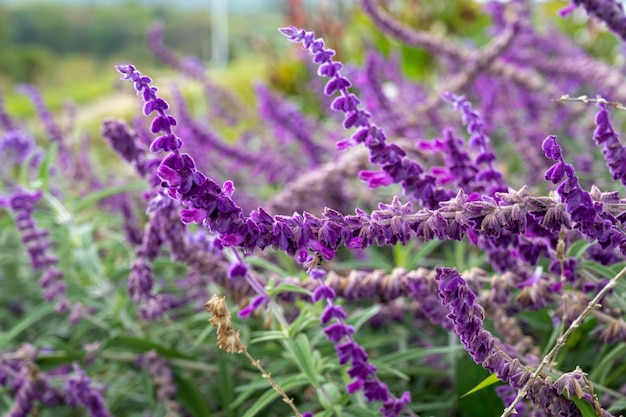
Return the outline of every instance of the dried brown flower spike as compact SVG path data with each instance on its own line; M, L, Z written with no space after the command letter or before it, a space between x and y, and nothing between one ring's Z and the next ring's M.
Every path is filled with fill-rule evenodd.
M209 301L204 305L206 310L213 315L208 321L215 327L217 327L218 347L226 352L235 354L244 353L254 367L260 371L262 376L272 387L276 391L280 394L284 402L288 404L294 412L296 417L303 417L295 405L292 398L288 397L282 388L273 381L269 373L267 373L258 360L251 356L246 347L240 340L239 332L234 329L231 322L231 316L228 310L224 296L218 293L213 295Z
M220 294L214 294L211 298L205 305L206 310L213 315L208 321L215 327L217 327L218 345L219 348L229 353L239 354L243 352L247 349L241 342L239 335L239 331L237 331L232 327L231 316L226 306L225 297Z

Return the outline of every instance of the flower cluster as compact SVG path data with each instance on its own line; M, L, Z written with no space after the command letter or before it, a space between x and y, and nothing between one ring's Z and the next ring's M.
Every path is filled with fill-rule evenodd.
M324 89L324 93L329 96L339 93L332 103L331 108L335 111L344 113L345 117L343 123L344 129L359 128L349 139L342 140L336 144L340 150L362 143L367 147L370 153L370 161L382 166L383 172L365 171L361 172L360 178L368 183L370 187L374 188L395 183L401 184L406 194L419 201L424 206L430 208L436 208L439 202L446 200L451 197L451 192L436 187L434 177L426 173L419 164L406 156L406 152L396 144L388 144L384 130L369 121L371 114L359 106L360 102L356 96L348 91L352 83L341 74L342 64L333 60L336 51L326 48L322 39L315 39L315 32L290 27L286 27L279 30L289 41L300 43L313 55L313 62L319 65L318 75L330 78Z
M382 401L381 412L384 417L397 417L411 400L410 392L406 391L401 398L394 397L390 392L387 386L379 380L376 374L376 367L369 362L367 353L354 339L352 335L355 331L354 327L344 323L347 315L343 307L334 303L336 292L324 282L325 271L318 269L314 269L309 272L313 280L320 284L313 293L312 299L314 303L325 300L327 304L321 316L321 324L327 327L323 330L328 340L334 342L340 365L351 365L347 372L353 380L347 387L348 394L362 390L368 402Z
M66 286L63 273L58 267L58 259L51 251L52 243L49 239L49 232L44 229L38 228L34 218L35 206L42 196L42 192L28 192L21 190L13 193L8 199L8 207L13 214L24 245L29 255L33 269L44 271L38 283L44 290L44 299L48 302L56 300L56 311L65 312L69 309L69 302L65 295Z

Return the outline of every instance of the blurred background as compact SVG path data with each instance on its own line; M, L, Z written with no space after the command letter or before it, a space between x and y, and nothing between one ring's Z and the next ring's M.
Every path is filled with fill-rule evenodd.
M96 131L103 116L128 116L131 109L122 103L118 77L112 66L121 63L132 63L142 71L160 79L159 86L166 87L172 81L179 81L182 75L155 57L148 47L146 38L151 26L157 21L164 24L163 44L181 57L195 56L203 63L216 83L227 86L251 104L255 99L252 81L258 79L268 80L271 86L291 96L299 96L308 92L298 91L301 78L311 75L295 57L294 50L277 31L278 27L291 25L312 29L337 51L339 59L349 64L361 64L365 47L373 46L385 54L399 53L402 59L402 68L406 75L428 81L433 74L429 53L403 46L381 35L361 13L356 0L186 0L177 2L157 0L0 0L0 90L9 113L14 117L29 119L36 112L26 97L16 92L14 86L20 83L30 83L40 88L49 107L58 114L69 101L79 109L78 128ZM469 38L478 47L489 40L488 28L490 20L482 10L485 1L426 1L384 0L386 7L411 26L444 36ZM560 21L570 33L580 31L583 44L593 45L593 55L613 56L618 43L609 36L602 42L589 38L589 30L581 30L587 19L582 12L578 18ZM564 0L540 2L547 15L555 16L558 9L568 5Z

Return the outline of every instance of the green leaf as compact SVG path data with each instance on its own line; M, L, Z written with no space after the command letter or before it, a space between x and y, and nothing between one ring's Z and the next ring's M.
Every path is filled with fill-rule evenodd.
M378 368L378 372L382 375L386 373L395 377L401 379L405 381L409 381L410 377L405 373L399 370L395 367L387 365L387 364L376 359L370 359L371 363Z
M305 294L311 297L313 293L309 290L305 288L292 284L284 283L286 284L281 284L266 291L271 298L281 293L287 292L292 293L298 293Z
M246 263L255 266L265 269L268 271L273 272L277 274L282 277L287 275L286 271L280 267L272 263L265 259L257 257L251 257L246 257Z
M306 375L310 382L314 387L319 388L319 376L316 370L312 346L307 336L301 333L294 339L285 340L285 345L304 374Z
M312 314L307 310L301 310L297 318L291 324L289 328L289 336L293 338L297 334L304 332L310 325L319 321L318 317Z
M626 410L626 399L620 399L612 404L607 410L610 413L615 414L616 412Z
M409 361L423 358L428 356L440 354L447 354L459 352L464 350L461 345L455 345L451 346L430 348L413 348L398 352L394 352L377 358L377 360L391 366L400 363L404 363Z
M569 248L567 252L567 257L574 257L578 259L585 253L588 248L594 244L593 242L589 242L586 240L582 239L573 243Z
M500 381L502 381L494 374L493 374L486 378L473 388L469 391L462 395L460 398L464 398L465 397L481 390Z
M38 152L30 152L25 160L20 164L18 176L20 184L26 184L29 182L29 178L31 174L33 160L38 157Z
M40 369L44 371L49 370L55 369L62 365L71 363L74 361L80 360L83 355L76 354L72 355L68 353L62 352L56 353L39 355L36 359L36 363Z
M39 166L37 178L41 183L41 189L46 192L49 190L50 172L50 168L57 159L58 147L58 142L52 142L46 152L42 161Z
M189 410L194 417L210 417L212 414L207 405L207 402L202 393L198 389L198 384L188 379L184 378L175 371L175 382L177 386L177 397L181 404L188 410Z
M615 274L612 269L605 266L592 261L583 261L578 267L589 270L601 276L606 278L611 279Z
M199 347L204 341L208 336L210 334L213 332L213 326L207 324L200 334L195 338L193 344L191 345L195 348Z
M320 404L323 407L328 410L332 410L337 405L341 404L342 390L334 383L329 382L321 385L317 390L317 397Z
M77 213L86 209L90 206L108 197L127 192L141 190L145 190L147 186L144 181L137 181L129 184L108 188L94 192L77 201L74 207L74 211Z
M408 269L415 269L435 250L440 246L442 242L436 239L423 243L410 259L408 265L407 264Z
M0 348L9 344L21 333L31 327L36 323L42 320L46 316L50 314L54 311L54 307L52 304L44 303L37 308L31 311L30 314L22 319L8 331L0 334Z
M619 344L612 349L612 350L602 357L597 359L600 361L592 367L589 373L589 379L600 384L604 384L607 376L616 364L616 361L621 360L626 353L626 344Z
M367 309L354 312L346 321L347 323L351 324L355 327L355 331L357 331L374 316L379 313L381 309L381 305L374 305Z
M575 404L578 408L582 415L582 417L598 417L592 405L587 401L583 399L580 399L575 396L571 398L570 398Z
M250 345L263 342L277 340L282 340L287 337L283 331L275 330L271 331L253 332L253 336L256 334L260 334L261 336L251 339L249 343Z
M255 417L267 406L274 401L279 400L279 394L268 385L267 391L263 393L253 405L244 413L242 417ZM309 381L304 375L293 375L292 376L276 381L285 392L296 387L307 385ZM231 408L238 406L238 398L231 406ZM249 392L245 392L241 395L246 395L246 399L250 394ZM284 413L288 413L288 408L285 404L286 409Z
M118 349L128 351L141 353L153 350L157 351L160 356L167 358L187 359L191 360L192 358L180 352L163 346L151 340L128 336L121 335L112 338L106 342L104 346L108 349Z

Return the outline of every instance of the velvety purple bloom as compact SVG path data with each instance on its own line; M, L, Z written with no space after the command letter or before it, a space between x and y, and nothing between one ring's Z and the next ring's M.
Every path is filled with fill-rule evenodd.
M465 349L475 361L502 380L509 383L515 390L520 389L530 378L531 372L521 365L518 359L513 359L499 347L499 342L487 331L483 329L484 310L481 306L475 303L475 295L457 271L451 268L436 268L436 279L438 283L439 295L443 303L449 310L448 318L452 321L455 332L459 337ZM578 409L573 402L561 396L549 378L538 377L529 388L527 397L553 415L564 411L576 413Z
M34 138L30 135L24 132L17 130L11 130L0 136L0 159L4 162L3 166L7 164L20 165L37 149ZM0 172L7 168L0 168Z
M164 405L168 413L175 415L182 412L182 408L177 401L177 390L174 378L174 373L166 361L153 350L144 354L139 357L137 363L147 368L157 393L157 398L160 403Z
M323 285L322 285L317 288L313 291L312 301L315 303L323 299L333 301L336 297L335 291L331 288L327 286Z
M583 6L588 13L606 23L609 28L623 39L626 41L626 18L623 6L620 1L612 0L571 0L572 4L578 6ZM560 13L564 15L571 13L571 6Z
M593 134L593 139L598 146L602 146L602 152L614 180L619 180L622 184L626 185L626 148L622 145L618 134L616 133L611 124L609 113L604 103L598 103L599 110L595 118L596 127Z
M232 279L241 278L245 278L246 274L248 273L248 269L246 265L244 263L236 262L231 265L228 271L228 277Z
M45 104L39 90L31 84L22 84L17 87L18 91L29 97L32 101L45 127L50 140L61 142L63 136L61 130L54 119L52 114Z
M104 121L101 128L101 134L109 143L114 150L125 160L133 165L141 176L145 176L147 172L146 159L146 150L138 146L139 142L136 133L122 120L109 119Z
M11 194L8 199L8 207L13 215L24 245L29 255L33 269L43 271L39 283L44 291L44 299L49 302L57 300L56 310L63 313L68 310L69 304L65 296L65 284L63 280L65 274L57 268L58 258L51 252L52 243L49 239L47 231L38 228L33 216L35 210L35 206L42 196L42 192L28 192L20 189Z
M492 195L496 192L504 192L507 188L503 181L503 175L495 169L493 162L496 158L490 146L491 141L485 130L485 124L483 120L477 112L473 110L471 102L464 96L456 96L450 93L446 93L443 98L453 104L454 108L460 110L463 116L463 123L466 127L467 131L470 135L469 144L471 148L475 149L478 153L474 161L477 166L484 165L485 167L476 173L476 180L492 184L488 193Z
M34 404L40 395L40 393L37 387L37 381L35 378L27 377L22 383L20 388L17 393L13 407L5 415L5 417L27 417L34 406Z
M619 246L622 251L626 250L622 245L626 238L621 230L613 225L616 220L606 216L603 212L603 203L593 201L589 192L583 190L572 166L564 162L560 146L556 140L556 136L551 135L544 140L542 147L547 157L557 162L546 173L546 178L556 184L560 183L557 191L562 200L566 204L565 208L570 215L572 220L576 222L575 227L586 235L588 239L597 240L604 246Z
M321 324L325 324L329 323L332 319L343 320L347 317L347 315L343 307L337 305L329 304L324 310L320 318ZM334 295L334 290L333 293Z
M286 27L278 30L291 41L301 43L313 56L313 61L319 64L319 74L330 79L325 86L324 93L328 95L340 94L331 105L332 110L344 112L343 128L349 129L354 127L358 129L350 138L339 142L336 147L343 149L363 142L370 152L370 161L382 166L382 172L364 172L359 176L372 187L387 186L393 182L401 184L406 194L418 200L424 206L430 208L437 208L439 201L446 200L451 197L451 192L436 187L434 176L426 174L420 165L406 156L406 152L396 145L387 143L385 133L381 128L370 122L371 114L365 110L359 107L360 102L356 96L347 90L351 85L350 81L341 75L341 64L331 60L335 53L332 49L325 48L323 39L315 39L314 32L291 27Z
M324 332L329 340L337 343L345 337L354 333L355 330L354 327L340 322L336 322L324 328Z
M247 307L239 311L238 316L244 318L248 318L256 310L261 306L269 302L270 300L268 296L264 294L255 297L250 303Z
M66 389L68 393L68 403L74 407L80 405L85 408L91 417L112 417L107 408L101 391L92 386L91 379L85 375L84 371L76 363L73 365L74 373L66 382Z

